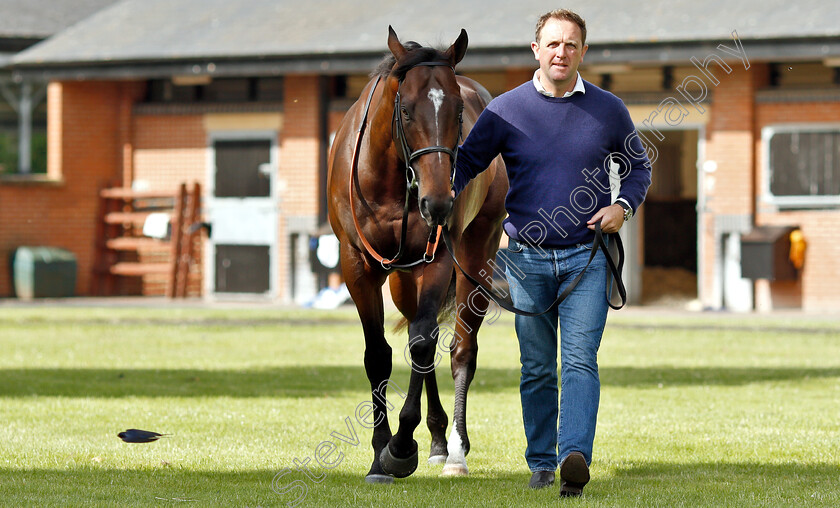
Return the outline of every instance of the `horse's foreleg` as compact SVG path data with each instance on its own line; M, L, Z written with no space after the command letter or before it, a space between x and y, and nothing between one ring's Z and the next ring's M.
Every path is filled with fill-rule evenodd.
M431 335L428 319L418 318L409 325L409 333L410 339L407 347L411 371L407 396L399 416L399 428L383 451L380 459L385 471L399 478L408 476L415 471L418 463L418 454L417 443L413 437L414 432L421 421L420 401L425 376L429 373L434 373L434 364L435 342Z
M448 424L448 418L440 401L435 371L425 374L425 387L427 398L427 406L428 410L426 420L431 436L431 443L428 464L441 464L445 462L447 453L446 428ZM392 297L397 307L409 323L416 319L417 313L418 297L417 284L412 273L396 272L390 275L389 279ZM444 337L438 337L438 341L444 341L448 343L447 331L443 331Z
M342 272L349 291L356 305L363 329L365 341L364 366L371 388L373 411L367 414L366 423L373 426L372 446L374 453L374 459L365 480L370 483L392 483L394 478L383 470L379 459L381 451L386 446L392 435L388 421L388 410L394 407L386 398L392 367L392 351L384 337L384 311L381 287L384 281L384 275L368 271L359 254L342 243L341 250L341 258ZM391 387L401 393L395 385Z
M392 348L384 341L384 333L380 332L382 340L378 340L377 335L371 334L365 329L366 346L364 360L365 367L371 388L373 411L371 416L373 427L373 433L371 442L374 454L373 462L366 477L367 483L391 483L394 479L382 467L380 460L381 451L386 447L392 436L388 419L388 411L394 407L387 397L387 387L392 384L390 378L392 366L391 361ZM398 387L394 384L393 389L402 395Z
M418 460L417 444L413 437L414 432L421 421L420 400L424 382L430 376L434 376L434 370L443 358L437 350L437 314L446 292L451 275L451 263L445 264L439 262L422 268L423 285L419 291L417 311L414 319L409 326L408 361L411 367L411 372L408 393L399 417L400 423L399 428L383 452L381 459L384 469L395 476L402 477L412 474L416 468ZM432 382L428 385L436 389L437 384ZM439 398L435 389L433 400Z

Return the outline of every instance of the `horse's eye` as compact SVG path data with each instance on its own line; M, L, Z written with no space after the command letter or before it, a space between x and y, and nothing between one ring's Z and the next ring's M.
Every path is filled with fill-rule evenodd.
M402 107L401 110L403 117L406 121L409 121L410 120L410 116L407 109L404 107Z

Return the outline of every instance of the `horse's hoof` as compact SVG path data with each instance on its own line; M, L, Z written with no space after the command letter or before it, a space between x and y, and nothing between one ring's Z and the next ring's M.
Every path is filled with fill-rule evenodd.
M430 456L428 459L428 464L431 465L436 465L445 464L445 463L447 459L448 455L433 455L435 456Z
M462 464L446 464L443 469L442 476L468 476L468 470L466 465Z
M378 474L370 474L365 477L365 482L371 484L392 484L394 481L394 477L390 475Z
M404 478L409 476L417 470L418 462L418 457L416 440L414 442L414 453L406 458L397 458L391 453L388 444L384 447L380 455L380 464L384 472L392 475L397 478Z

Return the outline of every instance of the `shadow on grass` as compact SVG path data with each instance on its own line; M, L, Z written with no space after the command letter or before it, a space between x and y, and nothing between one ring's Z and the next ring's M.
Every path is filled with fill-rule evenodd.
M367 377L362 366L295 366L243 370L164 369L101 369L79 368L0 369L0 397L56 396L109 398L130 396L153 397L202 397L213 396L246 397L316 397L369 391ZM660 367L603 367L601 371L602 386L641 387L709 385L736 386L752 383L798 381L813 378L840 377L840 368L731 368L717 367L695 368ZM474 393L518 390L519 369L479 368L471 389ZM396 367L391 379L405 391L408 387L408 367ZM448 367L438 371L439 384L444 394L453 391Z
M366 485L363 480L364 473L337 469L329 471L313 468L310 474L320 476L319 484L299 471L291 471L277 478L277 474L290 465L270 469L227 472L199 471L169 467L142 469L119 469L100 467L79 467L68 469L0 469L0 476L14 480L0 485L0 491L9 505L24 505L37 498L39 506L65 505L83 501L85 505L157 505L193 501L199 505L292 506L298 501L306 506L557 506L557 487L536 491L526 488L529 472L484 473L479 470L465 478L442 478L438 476L439 467L421 464L417 474L389 485ZM742 462L738 463L696 463L680 464L660 463L621 467L594 476L579 504L654 506L836 506L840 493L836 488L839 467L835 464L781 465Z

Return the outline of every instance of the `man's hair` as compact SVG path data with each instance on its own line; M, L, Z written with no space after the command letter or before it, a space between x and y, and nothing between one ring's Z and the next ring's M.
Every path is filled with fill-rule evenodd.
M537 21L535 33L535 41L539 44L541 32L546 22L550 19L566 20L575 23L580 29L582 36L582 44L586 45L586 25L584 19L576 13L567 9L559 9L543 14Z

